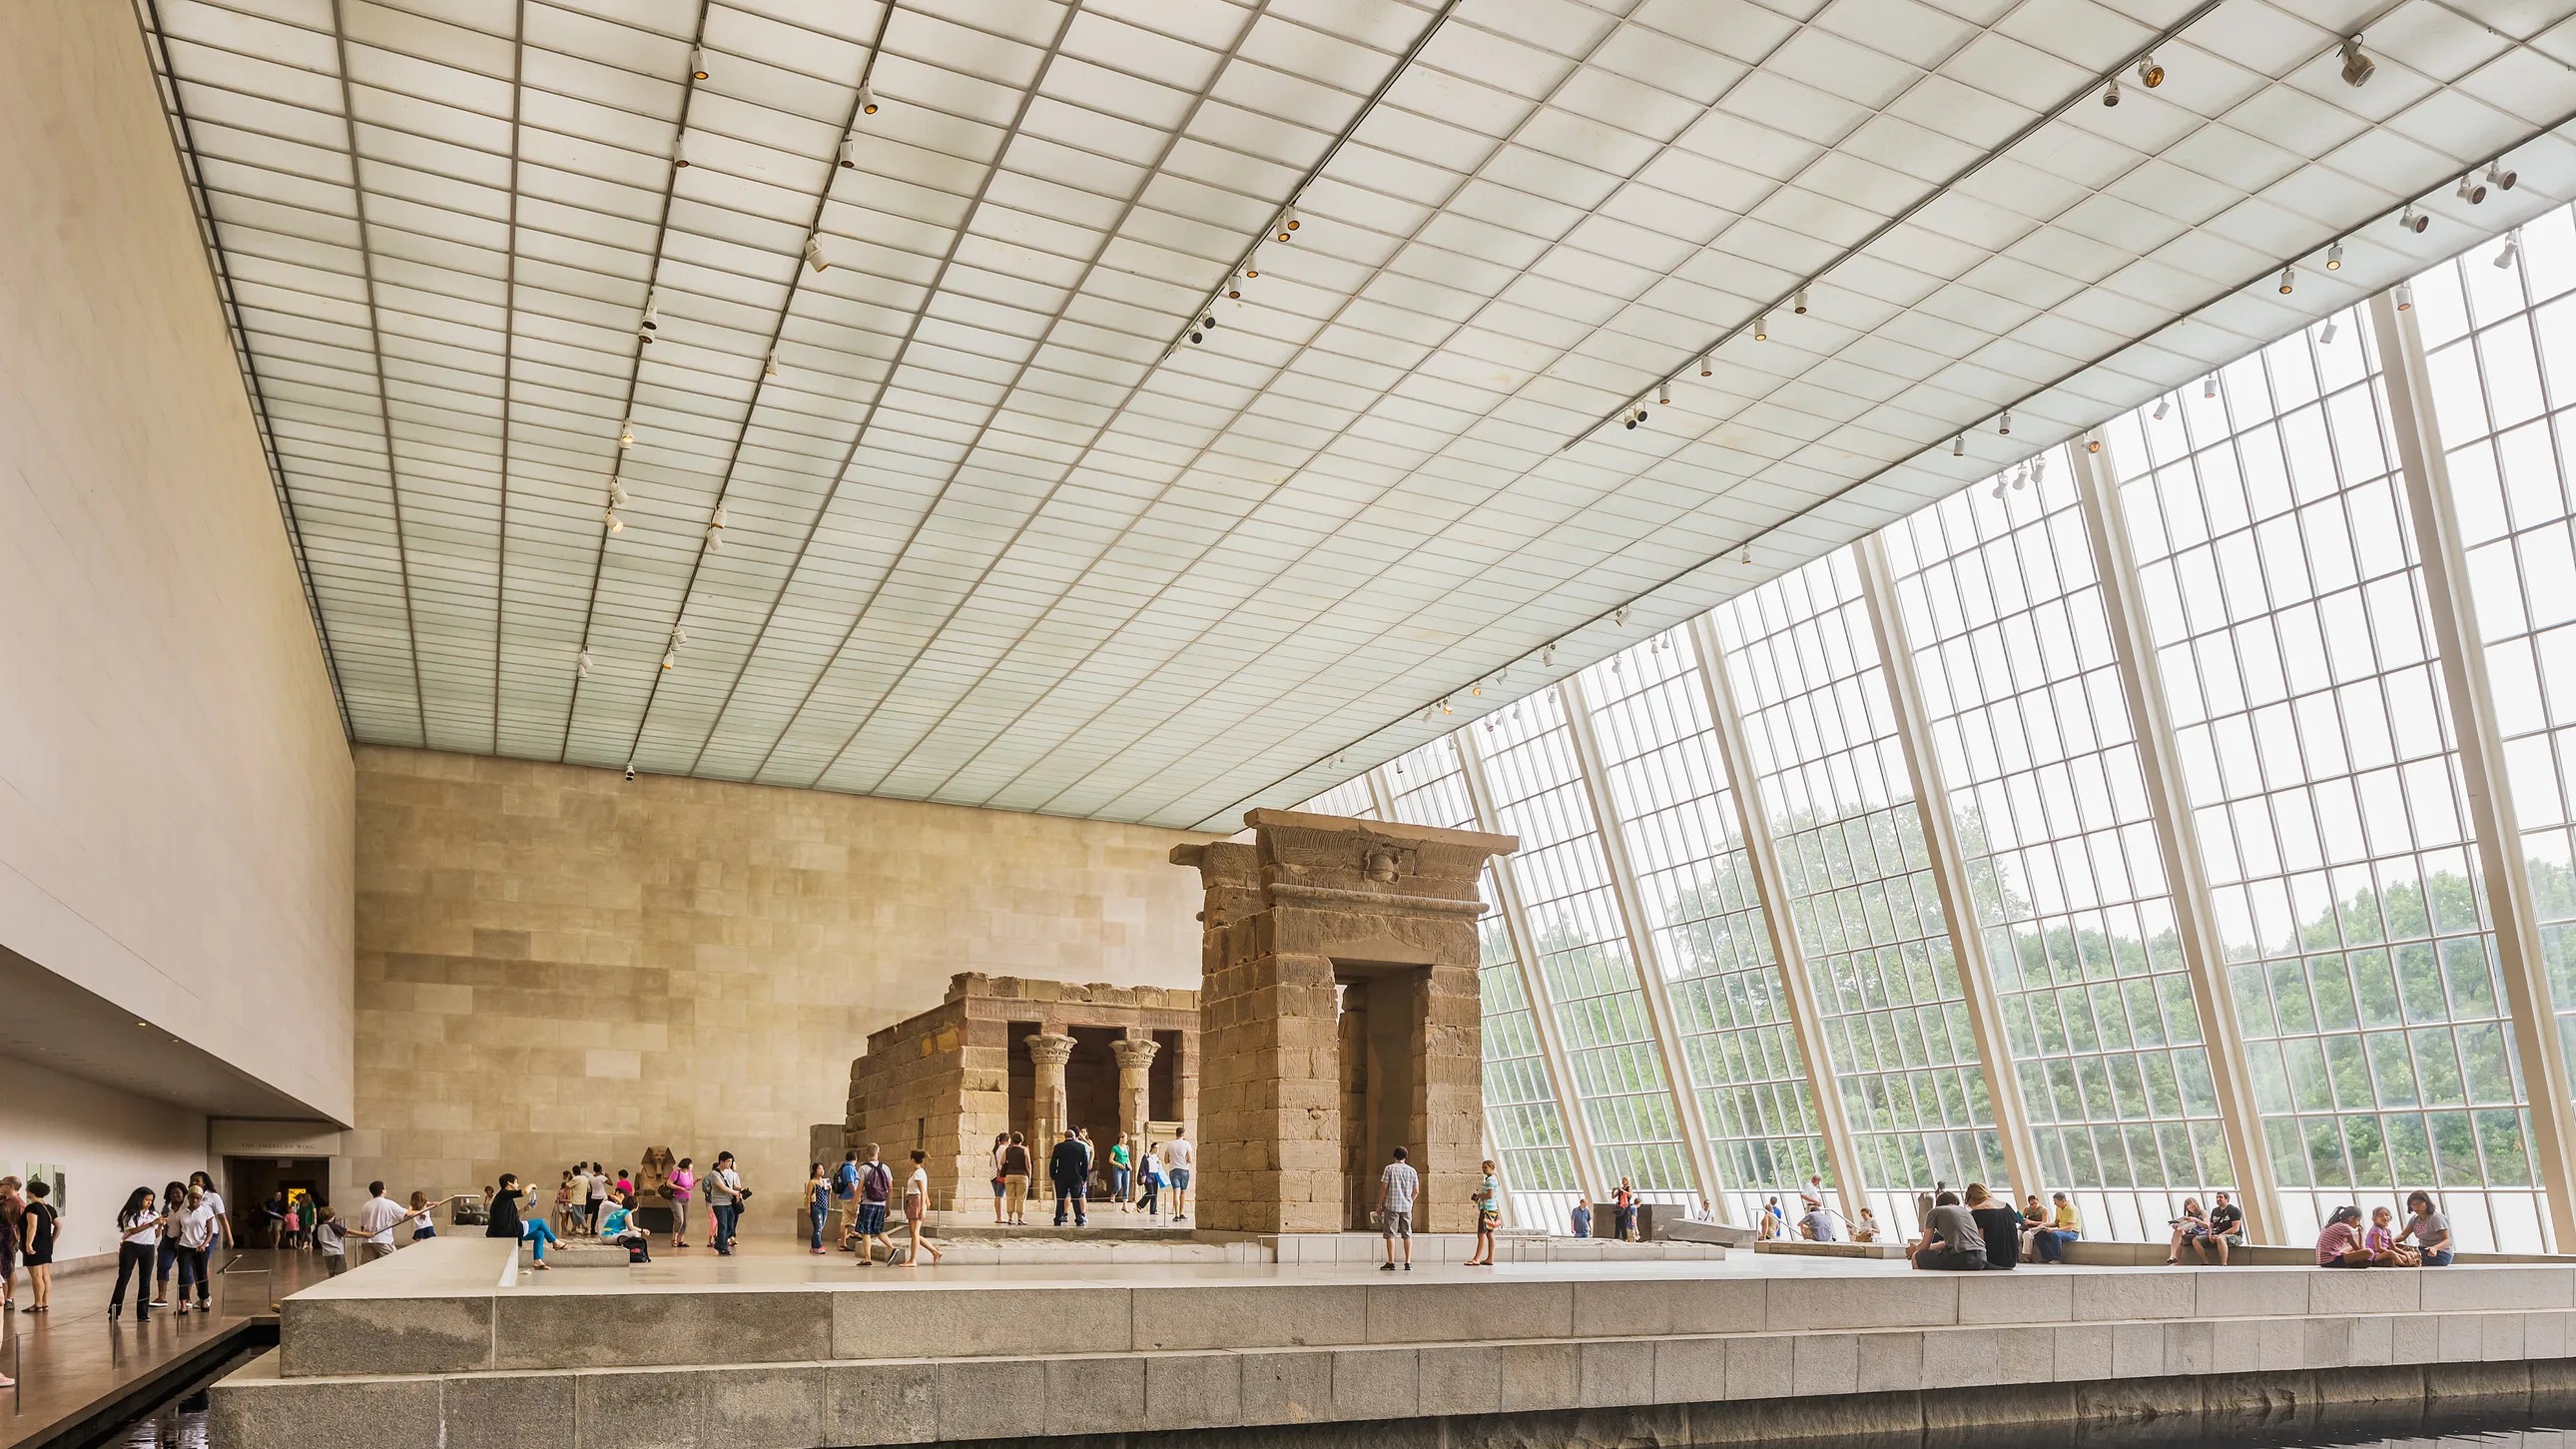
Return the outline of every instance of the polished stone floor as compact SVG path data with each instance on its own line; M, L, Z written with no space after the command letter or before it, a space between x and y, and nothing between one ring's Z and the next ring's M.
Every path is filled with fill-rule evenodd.
M148 1326L134 1323L130 1303L124 1320L110 1324L105 1306L114 1281L113 1271L90 1271L60 1277L54 1286L52 1311L40 1316L19 1311L0 1315L0 1373L12 1373L21 1381L18 1391L0 1391L0 1449L35 1439L60 1421L133 1380L145 1376L246 1316L268 1314L273 1300L325 1276L319 1257L311 1254L258 1251L238 1255L233 1271L216 1277L216 1314L182 1316L156 1309ZM15 1300L22 1309L30 1299L22 1276Z

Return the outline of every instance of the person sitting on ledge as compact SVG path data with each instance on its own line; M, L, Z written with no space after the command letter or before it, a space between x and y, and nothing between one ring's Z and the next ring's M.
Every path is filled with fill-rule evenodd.
M2064 1264L2066 1246L2081 1239L2080 1220L2068 1194L2061 1191L2053 1194L2053 1210L2047 1220L2047 1225L2034 1235L2032 1243L2040 1262ZM2196 1246L2205 1243L2206 1239L2195 1240Z
M2423 1266L2420 1254L2414 1249L2400 1245L2393 1229L2393 1214L2389 1208L2383 1206L2373 1209L2370 1224L2363 1234L2363 1248L2370 1254L2371 1266L2418 1267Z
M2440 1213L2429 1194L2420 1189L2407 1194L2406 1206L2411 1218L2404 1230L2397 1235L2399 1242L2412 1238L2421 1255L2421 1266L2444 1267L2453 1264L2455 1246L2451 1226L2446 1215Z
M1865 1206L1860 1209L1860 1218L1851 1226L1851 1240L1856 1243L1874 1243L1880 1239L1881 1229L1872 1209Z
M2232 1202L2229 1193L2221 1191L2214 1194L2214 1204L2209 1215L2209 1232L2192 1240L2192 1246L2203 1262L2214 1262L2221 1267L2227 1265L2231 1246L2242 1246L2244 1234L2243 1212Z
M1922 1235L1908 1252L1913 1267L1920 1270L1943 1271L1979 1271L1987 1267L1987 1250L1980 1228L1955 1191L1939 1191L1924 1223Z
M1806 1197L1803 1202L1808 1203L1797 1224L1799 1238L1809 1241L1830 1243L1837 1240L1830 1211L1820 1201Z
M1983 1184L1971 1182L1966 1189L1965 1204L1984 1241L1988 1268L1994 1270L2012 1270L2019 1261L2020 1242L2018 1232L2020 1215L2007 1200L1993 1197Z
M2324 1267L2365 1268L2371 1266L2371 1258L2362 1241L2358 1226L2362 1219L2358 1206L2346 1205L2335 1209L2318 1237L2315 1250L2318 1265Z
M2179 1217L2168 1221L2173 1230L2165 1265L2172 1266L2177 1264L2184 1246L2188 1243L2195 1244L2208 1235L2211 1230L2207 1216L2196 1197L2185 1197Z
M560 1241L541 1215L522 1219L521 1203L524 1196L515 1173L502 1173L489 1205L486 1232L487 1238L525 1240L531 1244L534 1256L533 1271L549 1271L544 1259L546 1245Z
M627 1252L630 1265L649 1263L649 1235L635 1219L635 1194L630 1190L612 1200L600 1226L599 1237L604 1244L623 1247Z

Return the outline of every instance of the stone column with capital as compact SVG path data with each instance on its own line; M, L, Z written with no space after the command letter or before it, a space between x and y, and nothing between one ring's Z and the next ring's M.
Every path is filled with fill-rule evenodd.
M1032 1138L1028 1145L1032 1169L1031 1197L1053 1195L1044 1165L1067 1120L1067 1065L1077 1040L1069 1034L1041 1032L1024 1037L1034 1066Z
M1127 1136L1132 1159L1143 1152L1150 1103L1150 1069L1159 1049L1158 1043L1149 1038L1130 1037L1115 1041L1110 1045L1119 1071L1120 1130Z

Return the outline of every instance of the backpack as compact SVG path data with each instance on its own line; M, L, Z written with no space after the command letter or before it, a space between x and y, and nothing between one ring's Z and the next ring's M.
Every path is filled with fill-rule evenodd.
M880 1162L867 1165L865 1174L868 1188L874 1194L869 1201L885 1201L891 1197L892 1180L890 1169Z
M852 1196L856 1188L859 1177L858 1167L855 1163L845 1160L836 1173L834 1184L834 1195L845 1200Z

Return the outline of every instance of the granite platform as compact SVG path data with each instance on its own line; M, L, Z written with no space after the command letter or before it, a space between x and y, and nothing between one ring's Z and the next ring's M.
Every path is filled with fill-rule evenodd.
M378 1449L447 1449L524 1437L526 1424L572 1425L578 1440L771 1449L1181 1431L1230 1431L1340 1424L1382 1446L1435 1427L1451 1448L1567 1433L1667 1444L1921 1427L1932 1414L1982 1414L2002 1422L2206 1415L2214 1403L2269 1415L2342 1399L2397 1400L2576 1388L2576 1261L2411 1270L2030 1267L2010 1273L1935 1276L1880 1261L1764 1254L1711 1260L1432 1265L1398 1275L1351 1263L998 1265L887 1269L795 1253L666 1259L627 1274L519 1274L506 1245L442 1239L287 1298L281 1348L215 1389L215 1449L346 1432Z

